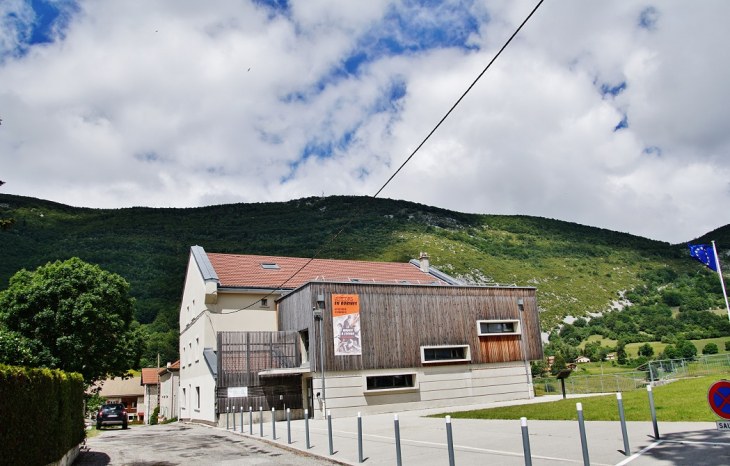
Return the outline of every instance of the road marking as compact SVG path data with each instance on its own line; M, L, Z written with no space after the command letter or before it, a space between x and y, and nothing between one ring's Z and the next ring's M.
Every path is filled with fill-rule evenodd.
M638 452L626 459L621 462L616 464L615 466L623 466L629 463L635 459L639 457L648 451L659 445L665 441L660 440L653 443Z
M730 446L730 443L726 442L708 442L700 441L678 440L660 440L651 444L635 454L621 462L616 464L615 466L624 466L653 448L663 443L695 444L702 445Z

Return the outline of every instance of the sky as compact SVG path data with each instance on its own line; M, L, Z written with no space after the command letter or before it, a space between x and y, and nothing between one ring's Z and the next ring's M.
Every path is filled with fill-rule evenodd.
M400 166L484 68L536 4L538 0L351 0L346 2L331 0L170 0L148 1L2 0L0 8L0 180L7 182L0 191L86 207L189 207L231 203L280 201L320 195L373 195ZM730 8L728 1L547 0L440 128L379 196L406 200L463 212L540 216L620 231L673 243L690 240L730 222L730 33L726 23Z

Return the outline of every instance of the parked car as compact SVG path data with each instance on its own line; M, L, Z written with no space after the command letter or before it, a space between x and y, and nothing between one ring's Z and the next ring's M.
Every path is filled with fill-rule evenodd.
M102 426L107 425L121 425L123 429L128 429L128 420L126 407L121 403L109 403L101 406L97 414L96 421L96 425L97 429L101 429Z

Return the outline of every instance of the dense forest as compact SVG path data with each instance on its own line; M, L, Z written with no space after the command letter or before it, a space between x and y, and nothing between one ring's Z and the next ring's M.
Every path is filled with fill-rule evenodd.
M671 308L685 298L684 307L717 306L714 290L701 295L695 276L705 276L704 266L690 258L685 245L673 245L623 233L540 217L465 214L403 201L342 196L316 197L277 203L235 204L186 209L154 208L93 209L72 207L38 199L0 193L0 218L15 222L0 237L0 290L8 287L8 279L20 269L33 269L50 261L77 257L125 277L136 300L135 317L150 333L147 363L159 352L164 360L176 359L179 305L190 246L201 245L209 252L310 257L332 237L356 211L363 211L339 238L322 252L321 258L408 262L422 251L430 253L432 265L469 283L536 286L543 330L556 329L566 316L585 317L634 304L635 313L658 312L657 323L667 316L662 304ZM599 333L617 331L609 312L583 328L578 324L576 335L601 328ZM635 322L637 332L619 331L630 341L660 334L663 330ZM697 240L704 243L712 239L725 246L730 240L730 226L725 226ZM682 330L665 324L667 336L699 330L703 325L688 322L696 317L687 317ZM684 287L696 290L696 296L682 291Z

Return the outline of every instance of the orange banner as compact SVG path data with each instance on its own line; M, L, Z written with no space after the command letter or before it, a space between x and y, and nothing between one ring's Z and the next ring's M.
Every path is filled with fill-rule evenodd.
M333 312L333 317L342 316L352 314L359 314L359 295L332 294L333 306L332 305Z

